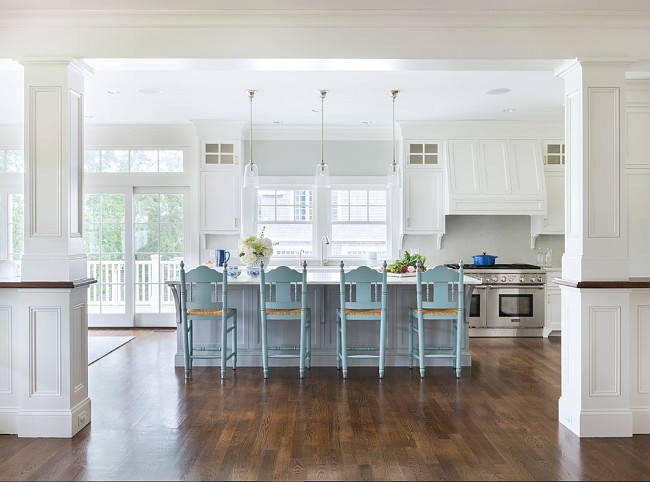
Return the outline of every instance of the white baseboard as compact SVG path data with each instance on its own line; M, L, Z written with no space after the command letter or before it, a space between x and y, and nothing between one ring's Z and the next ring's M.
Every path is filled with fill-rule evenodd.
M633 425L633 413L629 410L620 410L616 409L606 410L584 410L572 405L562 396L559 401L559 421L573 432L580 437L630 437L634 434Z
M18 434L18 420L17 416L18 412L18 408L13 409L9 408L2 408L0 411L0 434Z
M16 413L17 425L17 433L19 437L37 437L70 438L91 422L91 400L88 398L80 403L71 410L21 410Z
M632 408L633 422L633 434L650 434L650 408Z

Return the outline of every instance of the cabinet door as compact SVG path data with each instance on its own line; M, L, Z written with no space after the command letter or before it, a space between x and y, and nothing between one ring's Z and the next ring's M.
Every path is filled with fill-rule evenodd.
M240 193L238 172L234 169L200 173L201 231L213 231L237 233L239 224L239 199Z
M552 331L559 333L561 329L561 289L548 287L546 289L546 302L545 325L544 334L547 335Z
M480 140L479 143L481 166L482 193L486 194L511 194L511 176L508 159L508 145L506 140Z
M544 185L542 176L544 172L539 152L539 142L534 139L526 139L524 140L514 140L510 141L511 164L511 172L513 183L513 193L519 195L532 195L543 194L543 189Z
M450 170L450 187L452 195L465 195L480 194L480 189L478 155L478 142L470 140L450 140L448 143L448 151Z
M444 228L443 209L442 205L443 175L441 171L407 171L405 181L405 233L417 233L421 234L442 232Z

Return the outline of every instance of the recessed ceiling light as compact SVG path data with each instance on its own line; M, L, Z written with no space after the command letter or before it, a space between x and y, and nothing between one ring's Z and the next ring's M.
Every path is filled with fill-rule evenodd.
M516 111L516 109L504 109L503 112L508 113L512 113Z
M120 91L118 90L108 90L107 93L110 94L117 95L115 94L120 94Z
M372 123L372 121L362 121L363 124L367 125L371 125Z
M161 89L153 88L141 88L137 90L138 93L143 94L158 94L162 93L162 90Z
M505 94L511 92L511 89L505 88L495 88L497 89L493 89L486 92L486 94L491 95L498 95Z
M277 125L283 124L283 121L273 121L274 124Z
M84 115L84 118L92 118L95 116L91 115Z

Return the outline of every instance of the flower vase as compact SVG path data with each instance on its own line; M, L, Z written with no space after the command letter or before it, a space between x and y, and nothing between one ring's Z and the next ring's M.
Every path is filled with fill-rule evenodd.
M270 257L261 256L257 256L256 260L249 264L247 266L246 270L248 275L252 277L258 277L261 273L261 264L263 263L266 268L269 265Z

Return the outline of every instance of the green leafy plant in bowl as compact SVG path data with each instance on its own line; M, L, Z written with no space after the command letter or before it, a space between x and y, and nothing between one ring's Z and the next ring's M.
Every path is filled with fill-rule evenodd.
M388 272L393 273L402 273L415 272L417 268L417 264L419 261L421 271L426 271L425 261L426 263L426 257L419 254L411 254L407 251L405 251L404 257L388 265L387 268Z

